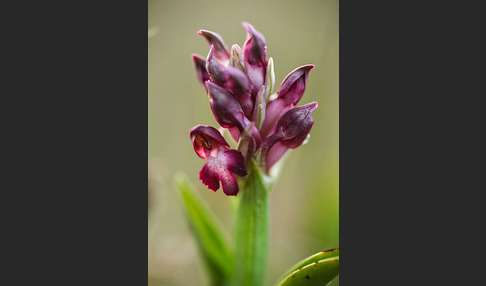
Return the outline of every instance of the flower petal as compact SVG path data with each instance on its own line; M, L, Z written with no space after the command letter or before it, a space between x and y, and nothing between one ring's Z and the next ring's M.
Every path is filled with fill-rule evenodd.
M251 94L250 89L250 84L246 75L240 70L229 65L225 70L227 80L225 86L226 88L230 90L240 103L243 109L245 116L248 116L252 112L253 108L253 103Z
M227 168L230 172L242 177L247 175L247 172L245 166L244 158L241 152L238 151L233 149L229 149L224 151L224 155L226 156L227 164Z
M220 174L220 178L223 190L224 193L228 196L236 196L239 191L239 188L236 180L234 176L228 171L224 172L225 173Z
M220 86L224 86L225 83L227 79L227 77L225 73L225 67L217 61L214 57L214 46L211 46L206 62L206 67L207 71L209 74L210 80L219 85Z
M229 60L230 56L230 53L228 48L225 44L220 34L206 30L201 30L197 33L202 36L206 39L210 46L214 46L215 48L215 57L221 61L225 61Z
M206 59L199 55L195 54L192 55L192 59L196 71L196 75L199 81L203 84L204 88L206 88L205 83L205 81L209 80L210 78L209 74L206 69Z
M280 142L286 146L293 149L298 147L303 143L310 131L314 123L312 117L312 113L316 110L318 106L318 102L313 102L308 104L298 107L293 108L288 111L281 117L277 123L277 127L276 129L280 137Z
M244 120L245 116L241 106L237 99L233 96L230 92L223 88L210 81L207 81L206 84L210 98L210 106L212 110L216 120L222 127L227 128L236 126L240 132L243 130L246 125Z
M287 105L292 107L296 105L301 98L304 92L305 92L307 80L309 73L315 66L311 64L312 65L305 65L297 68L288 74L281 84L277 92L277 98L285 101Z
M203 166L200 172L199 173L199 177L200 179L203 183L205 185L210 189L216 192L219 188L219 177L217 173L212 169L210 167L208 162L203 165Z
M247 31L247 39L244 46L244 55L245 67L250 80L255 86L255 90L259 90L263 84L264 80L267 63L266 52L266 41L264 36L259 32L249 23L243 22L243 25Z

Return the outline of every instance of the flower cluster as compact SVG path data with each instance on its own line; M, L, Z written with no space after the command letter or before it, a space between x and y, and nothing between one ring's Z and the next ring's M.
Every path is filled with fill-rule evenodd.
M204 125L197 125L189 132L196 154L207 161L199 173L200 180L213 191L218 191L220 183L226 196L237 195L239 188L234 175L242 177L247 175L245 164L254 159L266 172L290 149L294 149L301 145L307 137L314 123L312 116L318 105L316 101L297 107L296 105L303 95L310 70L314 68L314 65L305 65L297 68L287 75L275 93L273 93L275 81L272 58L266 59L266 41L263 35L248 23L243 23L248 35L243 49L234 43L230 51L219 34L202 29L197 33L203 36L211 46L207 58L194 54L192 55L197 77L204 86L209 96L210 107L217 122L230 133L232 138L238 143L238 150L231 149L219 131L213 127Z

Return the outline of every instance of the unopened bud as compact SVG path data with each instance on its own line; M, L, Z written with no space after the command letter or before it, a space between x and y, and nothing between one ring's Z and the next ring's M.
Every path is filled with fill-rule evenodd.
M194 64L195 69L197 78L203 85L206 89L205 82L210 79L209 73L207 72L206 67L206 58L205 60L202 56L195 54L192 55L192 60Z
M215 50L214 46L211 46L210 51L209 51L206 63L206 67L207 71L209 74L210 80L219 85L222 86L225 84L226 80L226 76L224 71L225 67L218 62L214 57L214 50Z
M245 66L246 70L251 82L255 85L256 89L260 89L264 82L265 74L267 65L266 50L266 41L264 36L259 32L249 23L243 22L243 25L247 31L247 39L243 48L244 52L244 56Z
M228 61L230 57L230 54L228 48L225 44L220 34L213 32L205 30L201 30L197 32L199 33L197 34L202 35L206 39L210 46L214 46L215 48L215 57L220 60L223 61Z
M227 128L236 126L241 133L247 124L243 121L245 117L241 106L237 99L233 96L230 92L223 88L210 81L207 81L206 84L210 98L210 106L212 110L216 120L222 127Z
M278 97L277 98L285 101L285 103L291 107L296 105L301 98L304 93L306 86L307 80L309 73L315 66L311 64L312 65L305 65L297 68L288 74L283 81L280 86L277 92Z

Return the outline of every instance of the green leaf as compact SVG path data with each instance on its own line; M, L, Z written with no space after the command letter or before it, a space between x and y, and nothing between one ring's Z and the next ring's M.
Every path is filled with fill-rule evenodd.
M293 272L303 267L321 260L334 257L339 257L339 248L335 248L333 249L332 249L320 252L306 258L300 261L287 270L281 277L278 281L282 281L284 278L288 276Z
M190 227L193 233L203 260L207 268L211 281L211 285L226 285L231 274L233 260L229 250L227 234L225 233L221 223L211 211L189 182L186 176L180 173L176 175L176 183L180 192L183 204L183 209Z
M339 273L339 256L336 256L320 260L309 264L291 273L282 281L277 285L282 286L321 286L326 285L334 279Z
M252 160L247 179L239 186L241 187L237 197L238 199L235 215L234 226L235 248L234 259L234 269L231 286L257 286L262 285L266 266L268 239L268 226L269 214L268 189L263 175L260 170Z

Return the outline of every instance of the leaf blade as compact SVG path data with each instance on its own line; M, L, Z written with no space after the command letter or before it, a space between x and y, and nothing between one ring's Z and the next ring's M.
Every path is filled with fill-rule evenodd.
M288 276L293 272L305 266L327 258L338 257L339 255L339 248L333 248L335 249L331 249L317 253L306 258L298 262L288 269L281 277L278 281L282 281L284 278Z
M197 245L203 261L207 268L211 281L211 285L226 285L231 274L233 261L228 242L228 237L221 223L207 205L198 194L190 183L185 175L180 173L176 175L175 180L181 199L185 216L191 230L194 235Z
M326 285L332 281L339 273L339 256L336 256L317 261L307 265L293 272L281 281L278 285L281 286L319 286Z

